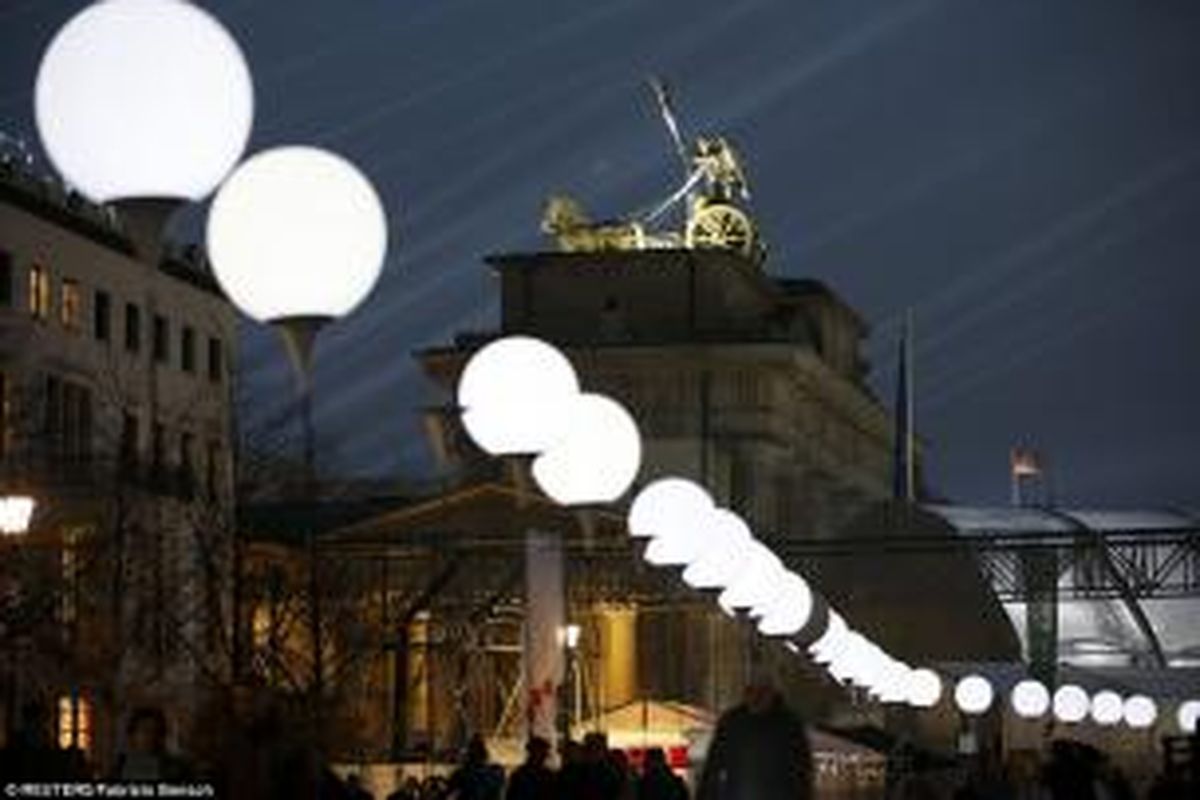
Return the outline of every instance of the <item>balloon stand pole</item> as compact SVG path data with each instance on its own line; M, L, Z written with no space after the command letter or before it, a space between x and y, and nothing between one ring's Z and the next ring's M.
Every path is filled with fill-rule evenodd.
M597 537L597 516L595 510L591 508L582 508L576 510L576 516L582 536L583 545L585 552L591 553L595 548Z
M162 258L165 244L165 236L168 225L175 212L185 205L185 201L173 198L136 198L115 201L111 205L116 211L123 227L129 237L138 259L157 268Z

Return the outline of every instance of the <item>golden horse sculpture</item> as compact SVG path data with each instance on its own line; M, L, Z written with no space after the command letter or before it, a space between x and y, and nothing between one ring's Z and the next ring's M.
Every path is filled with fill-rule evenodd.
M566 252L585 252L646 249L647 244L646 232L640 223L629 221L592 223L578 202L567 195L557 194L549 197L546 203L541 226L542 232L556 238L560 249Z

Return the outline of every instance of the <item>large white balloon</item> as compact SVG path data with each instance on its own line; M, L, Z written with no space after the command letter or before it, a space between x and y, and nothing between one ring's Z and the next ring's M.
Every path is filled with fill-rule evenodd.
M458 384L457 397L464 426L474 442L487 453L494 455L532 454L542 452L564 436L569 427L572 405L579 392L577 375L569 360L556 348L542 340L527 336L509 336L491 342L473 354L464 368Z
M1040 717L1048 712L1050 705L1050 694L1045 685L1035 679L1026 679L1017 683L1011 692L1011 704L1015 713L1020 717L1028 719Z
M935 706L938 702L942 693L942 681L936 672L926 668L920 668L912 671L908 677L907 700L910 705L919 708L927 708Z
M677 477L668 477L655 480L639 491L632 504L627 519L629 536L642 538L684 534L707 518L715 509L712 498L706 490L691 480Z
M1197 733L1200 728L1200 700L1189 700L1180 704L1177 710L1176 718L1180 731L1185 734L1192 734Z
M636 478L641 462L641 437L635 422L622 405L607 396L585 393L576 396L571 404L568 428L564 436L534 460L531 470L536 482L543 491L558 503L565 505L604 503L615 501L628 490Z
M1103 726L1115 725L1122 720L1124 709L1124 704L1120 695L1110 690L1101 690L1091 700L1091 716L1096 723Z
M727 587L741 571L743 561L747 557L749 543L753 538L749 528L741 517L728 509L720 508L713 511L708 518L708 533L703 551L690 561L682 576L685 583L696 589L713 589Z
M310 147L283 147L265 151L248 159L227 179L213 201L207 225L208 252L217 279L232 301L247 315L265 322L307 317L334 318L348 314L371 292L381 271L387 247L388 226L382 205L371 184L355 166L336 154Z
M1157 706L1153 699L1144 695L1133 695L1124 701L1123 719L1131 728L1140 729L1149 728L1155 724L1158 714Z
M1053 695L1053 712L1056 719L1061 722L1068 723L1077 723L1083 721L1087 716L1090 709L1090 701L1086 692L1079 686L1068 684L1058 688Z
M236 42L219 22L194 3L171 0L108 0L87 5L60 29L44 54L35 85L35 117L48 156L65 179L97 203L130 198L168 198L198 200L209 194L238 161L249 138L253 115L253 88L247 64Z
M769 598L778 585L775 581L784 568L778 557L766 546L757 540L751 540L747 546L747 555L742 564L742 570L724 590L718 598L719 605L728 613L741 609L749 609Z
M779 580L775 597L760 608L762 612L758 627L759 633L769 636L793 635L803 629L811 617L814 605L812 592L807 583L796 573L785 570Z
M825 632L808 646L808 652L817 664L830 664L835 658L839 649L845 642L850 632L844 620L839 613L830 608L828 615L828 621Z
M958 683L955 690L955 703L963 713L970 715L978 715L987 711L994 699L994 691L990 682L986 677L979 675L970 675L961 679Z

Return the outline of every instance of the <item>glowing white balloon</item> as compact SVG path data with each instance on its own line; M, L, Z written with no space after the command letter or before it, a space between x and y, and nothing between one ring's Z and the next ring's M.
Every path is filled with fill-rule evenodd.
M713 511L708 518L708 535L705 549L689 562L682 576L685 583L696 589L709 589L724 588L741 572L743 560L747 557L749 543L753 538L749 528L741 517L728 509L719 508Z
M711 497L705 489L691 480L675 477L670 477L655 480L644 487L633 500L627 519L628 530L631 537L652 537L672 535L678 532L686 532L706 519L716 509Z
M915 671L907 665L895 659L888 657L884 664L882 672L881 683L874 688L882 703L904 703L908 702L912 676Z
M247 64L236 42L218 21L194 3L163 0L111 0L87 5L56 34L45 53L37 74L34 103L38 130L49 157L66 180L95 202L132 198L168 198L198 200L208 195L237 163L249 138L253 115L253 89Z
M759 632L767 636L791 635L799 632L808 623L813 611L813 597L810 587L800 576L790 571L785 571L780 579L776 597L764 607L758 626Z
M907 691L907 702L914 707L923 708L929 708L937 705L942 693L942 681L936 672L926 668L918 668L909 673Z
M970 715L978 715L987 711L992 704L994 697L993 687L986 677L979 675L970 675L961 679L957 684L955 690L955 701L958 708L964 713Z
M635 480L641 463L641 437L635 422L622 405L607 396L586 393L575 396L569 411L569 425L565 435L535 459L532 465L532 473L539 487L559 504L569 505L613 502L626 492Z
M742 570L718 597L718 604L729 614L737 609L749 609L771 596L771 592L776 588L776 578L784 568L778 557L767 547L757 540L751 540L747 546L747 555L742 564Z
M826 628L822 635L809 645L808 650L814 661L819 664L828 664L833 661L837 653L849 634L849 630L840 614L831 608L828 614L828 622Z
M260 321L270 322L295 318L335 318L347 315L369 295L382 269L387 246L388 226L382 205L372 185L355 166L338 155L312 147L283 147L261 152L242 163L223 184L211 206L207 227L208 253L217 279L228 296L244 313Z
M1177 721L1180 731L1185 734L1193 734L1200 730L1200 700L1189 700L1182 703L1177 710Z
M486 452L493 455L529 454L542 452L564 436L569 426L572 403L579 392L578 378L570 362L558 349L541 340L526 336L509 336L491 342L473 354L464 368L458 384L457 402L462 411L463 424L473 441Z
M1103 726L1110 726L1119 723L1123 716L1124 704L1120 695L1112 691L1104 690L1097 693L1091 700L1091 716L1096 723Z
M1051 700L1049 691L1041 682L1033 679L1026 679L1017 683L1011 692L1011 704L1014 711L1019 717L1030 719L1041 717L1049 710Z
M1131 728L1140 729L1148 728L1154 725L1157 719L1158 713L1157 705L1150 697L1143 695L1133 695L1124 701L1123 716L1124 720Z
M1083 721L1088 715L1090 708L1090 701L1086 692L1079 686L1069 684L1058 687L1053 696L1053 712L1056 719L1064 723L1077 723Z

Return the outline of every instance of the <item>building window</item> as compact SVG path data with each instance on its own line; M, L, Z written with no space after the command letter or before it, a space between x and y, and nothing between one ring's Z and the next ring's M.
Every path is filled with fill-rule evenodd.
M220 444L214 440L209 440L207 444L206 472L205 479L207 496L213 500L219 499L219 487L221 471L220 467L221 451Z
M191 373L195 371L195 331L189 326L184 326L181 335L181 367L183 371Z
M119 460L122 469L127 476L136 470L138 461L138 419L136 415L130 412L124 412L122 421Z
M220 340L214 337L209 337L208 342L208 377L211 382L218 383L222 380L223 369L222 344Z
M46 378L44 430L50 454L57 462L78 464L88 462L92 456L93 411L91 390L85 386L50 375Z
M108 341L110 337L111 317L111 300L108 293L98 289L94 294L93 313L93 326L94 338L98 341Z
M50 312L51 298L51 289L49 272L42 265L34 265L30 268L29 277L29 309L31 314L35 319L44 320L48 318Z
M161 315L155 315L153 326L153 352L154 358L157 363L166 363L169 359L169 327L167 319Z
M87 698L80 695L63 695L59 700L57 725L58 733L58 747L63 748L78 748L86 753L90 751L92 743L92 733L93 713L92 704Z
M179 462L179 486L180 494L186 498L190 498L193 492L195 476L193 465L193 442L194 438L191 433L183 432L180 437Z
M82 293L79 283L75 280L67 278L62 280L61 289L60 322L65 329L74 333L80 332L82 325Z
M12 282L13 278L12 257L8 251L0 249L0 306L11 308L13 304L13 289Z
M125 309L125 346L127 351L131 353L139 353L141 340L141 319L140 308L132 303L127 303Z
M169 485L166 469L166 438L163 423L155 421L152 426L151 443L151 470L150 481L156 489L165 490Z

